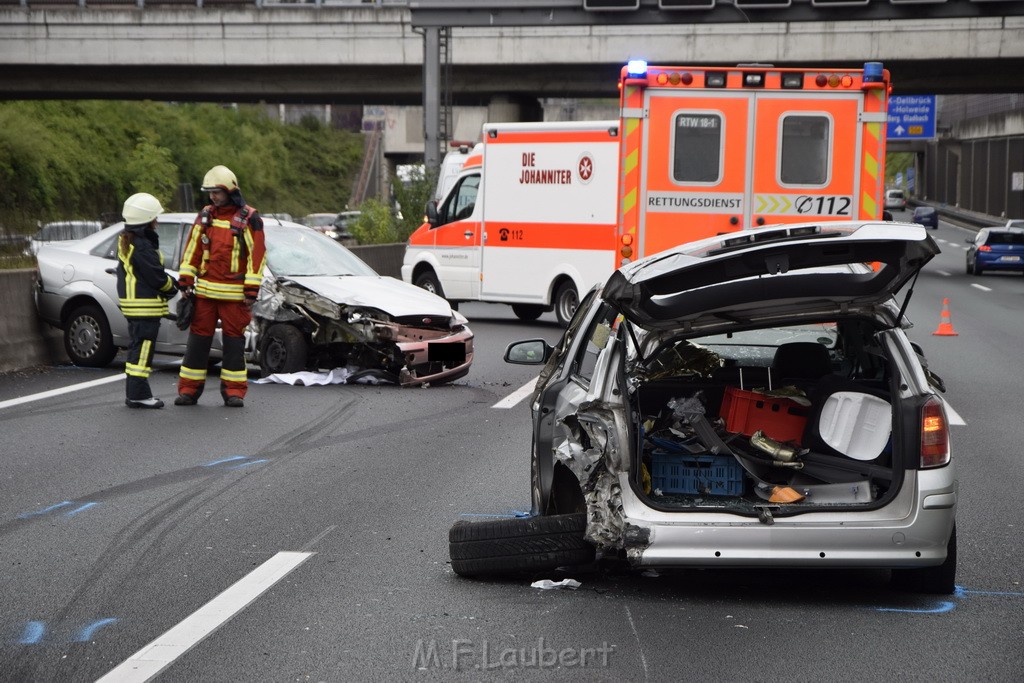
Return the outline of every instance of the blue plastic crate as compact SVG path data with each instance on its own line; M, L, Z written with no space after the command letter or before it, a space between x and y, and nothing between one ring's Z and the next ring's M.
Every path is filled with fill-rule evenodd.
M733 456L699 455L677 453L655 450L652 453L652 487L665 493L721 495L726 496L742 495L744 491L744 469Z

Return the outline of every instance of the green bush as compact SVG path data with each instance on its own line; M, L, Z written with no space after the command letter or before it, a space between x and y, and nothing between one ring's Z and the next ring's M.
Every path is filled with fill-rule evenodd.
M212 104L99 101L0 101L0 225L12 233L33 233L38 223L54 220L119 217L124 198L140 190L155 194L169 210L183 210L178 198L180 185L192 185L195 204L202 205L203 198L198 189L206 170L221 163L235 171L245 199L262 212L285 212L297 217L316 211L340 210L349 200L352 183L363 158L362 134L304 122L300 125L284 125L266 115L264 107L252 105L228 107Z

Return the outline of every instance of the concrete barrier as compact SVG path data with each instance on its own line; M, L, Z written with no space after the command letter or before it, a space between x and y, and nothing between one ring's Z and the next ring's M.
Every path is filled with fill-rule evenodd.
M61 331L46 324L39 319L33 298L34 269L14 270L0 271L0 373L29 368L35 366L70 362L64 351ZM405 243L396 244L357 246L349 248L380 274L401 278L400 270L404 253Z

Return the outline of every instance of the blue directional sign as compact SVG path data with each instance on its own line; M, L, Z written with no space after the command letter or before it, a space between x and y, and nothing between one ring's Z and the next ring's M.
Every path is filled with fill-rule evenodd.
M935 132L936 112L936 95L908 95L889 97L887 124L887 138L892 140L935 139Z

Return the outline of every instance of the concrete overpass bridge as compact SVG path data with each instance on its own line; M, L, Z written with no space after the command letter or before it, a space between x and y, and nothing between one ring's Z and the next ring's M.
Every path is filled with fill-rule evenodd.
M1024 92L1024 0L729 0L560 0L0 0L0 99L98 98L254 102L425 105L428 164L437 149L438 112L443 105L485 105L497 99L514 103L546 98L615 98L618 69L631 57L676 64L729 65L744 62L802 65L854 66L880 60L893 72L894 94ZM586 5L631 7L618 11L585 11ZM660 5L688 8L684 11L661 10Z

